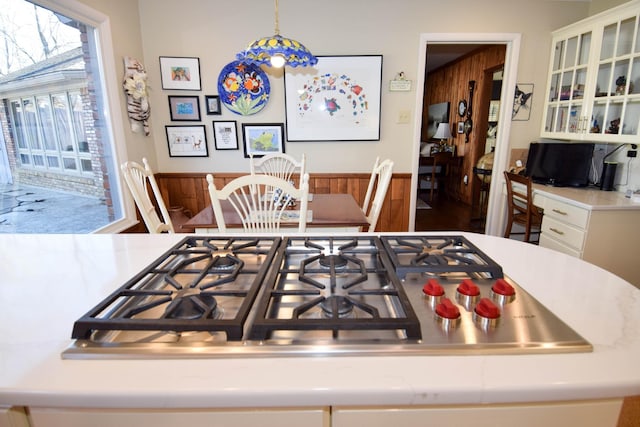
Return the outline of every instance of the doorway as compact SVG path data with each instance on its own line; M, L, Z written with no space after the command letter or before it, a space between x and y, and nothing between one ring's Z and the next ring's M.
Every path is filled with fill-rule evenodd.
M425 83L426 57L428 44L471 44L475 45L488 44L504 44L506 48L504 71L501 97L504 101L499 113L498 118L494 164L489 194L487 202L487 220L484 230L485 234L500 235L504 223L505 203L500 191L493 191L498 184L499 171L504 170L507 164L509 148L510 118L508 113L512 110L513 97L508 95L515 90L520 40L520 34L510 33L493 34L475 33L464 34L430 33L421 35L419 46L419 66L417 76L417 88L423 88ZM410 231L415 231L416 209L418 178L419 156L415 155L413 159L413 169L411 184L410 219ZM414 131L414 142L413 153L419 153L421 136L421 120L416 120ZM416 111L423 112L423 92L416 91Z

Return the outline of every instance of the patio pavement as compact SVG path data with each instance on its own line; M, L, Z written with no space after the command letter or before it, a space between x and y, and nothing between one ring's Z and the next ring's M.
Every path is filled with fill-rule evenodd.
M107 224L108 222L107 207L101 199L62 191L21 184L0 184L0 234L15 233L44 233L53 234L76 233L89 233Z

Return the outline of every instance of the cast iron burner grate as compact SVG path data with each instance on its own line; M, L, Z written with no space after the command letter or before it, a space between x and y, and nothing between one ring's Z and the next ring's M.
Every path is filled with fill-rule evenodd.
M442 274L461 273L471 275L478 275L493 279L504 278L502 267L481 251L463 236L437 236L414 236L398 237L382 236L381 239L393 263L397 275L402 279L409 273L423 273Z
M294 237L285 238L274 261L274 267L267 281L267 287L258 301L251 334L253 340L276 340L280 337L301 337L295 331L313 331L329 335L334 340L356 340L385 335L403 336L407 339L421 339L420 325L401 283L393 272L393 267L378 238L373 236L363 237L320 237L316 238Z
M225 332L229 341L242 340L244 324L280 242L280 238L252 237L224 238L195 236L185 238L74 323L72 339L89 339L93 333L100 331L163 331L169 333L176 333L192 331Z

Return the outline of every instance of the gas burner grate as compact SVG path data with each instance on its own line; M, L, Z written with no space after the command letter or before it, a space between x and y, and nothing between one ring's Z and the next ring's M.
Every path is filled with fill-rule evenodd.
M75 322L71 338L88 340L91 335L103 331L158 331L168 333L177 333L190 331L225 332L228 340L237 341L243 338L244 324L273 258L279 246L280 238L259 238L249 237L227 238L194 236L185 238L173 247L94 308Z
M381 239L395 267L396 273L402 280L409 273L445 274L459 273L496 279L504 277L502 267L481 251L463 236L437 236L412 236L398 237L382 236Z

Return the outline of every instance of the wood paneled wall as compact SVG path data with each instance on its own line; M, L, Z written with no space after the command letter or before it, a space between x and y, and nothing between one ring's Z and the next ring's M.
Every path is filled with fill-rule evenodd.
M485 88L491 86L486 84L487 70L491 70L505 63L506 45L488 45L472 52L445 66L431 72L427 75L424 95L422 141L426 141L426 134L428 119L428 106L434 104L445 102L449 102L450 108L449 121L457 154L464 157L458 188L452 190L455 194L459 194L462 202L473 205L474 189L476 193L481 182L474 177L473 168L484 153L490 95ZM458 102L463 99L469 101L469 83L472 79L476 81L472 109L472 119L474 126L468 143L465 143L465 135L456 133L457 122L466 120L458 115L457 110ZM467 174L469 178L469 185L465 185L461 180Z
M207 188L206 173L157 173L155 177L167 207L174 206L181 206L194 214L211 205ZM376 229L376 231L408 231L411 174L394 174L391 181ZM369 182L370 174L329 173L331 174L314 174L310 176L310 193L320 194L337 193L344 193L351 194L361 206L363 202ZM219 173L214 175L216 184L221 189L227 182L243 174L237 173ZM133 229L129 231L141 231Z

